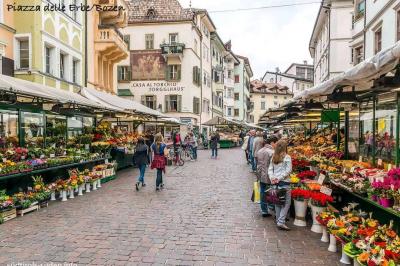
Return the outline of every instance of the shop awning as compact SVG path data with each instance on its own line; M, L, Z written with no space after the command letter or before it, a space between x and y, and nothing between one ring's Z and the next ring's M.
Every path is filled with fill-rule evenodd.
M122 98L122 97L90 88L83 88L81 92L86 98L93 100L102 105L106 106L110 106L137 113L159 117L167 117L162 113L147 107L137 102Z
M23 95L24 96L37 97L61 103L70 103L95 108L104 109L103 107L94 101L88 99L77 93L51 87L41 84L0 74L0 88L7 91Z
M352 68L339 75L332 78L327 81L304 91L294 97L289 103L294 101L305 100L317 97L331 94L337 86L355 86L355 90L364 90L369 89L373 80L393 70L399 64L400 58L400 41L392 46L380 52L374 56L364 61Z
M235 121L231 119L227 118L219 117L215 117L210 120L204 123L203 124L203 125L208 126L226 125L230 125L243 126L243 124Z

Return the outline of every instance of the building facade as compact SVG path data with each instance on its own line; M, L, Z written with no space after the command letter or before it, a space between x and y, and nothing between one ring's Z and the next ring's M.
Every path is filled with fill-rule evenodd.
M235 74L234 78L235 86L234 97L235 103L234 114L234 118L239 121L250 122L251 119L250 114L251 110L250 93L250 79L254 76L248 58L241 56L237 55L239 60L239 64L235 66Z
M7 12L6 7L9 4L13 4L14 1L8 0L0 0L0 74L8 75L13 76L14 74L14 36L15 32L14 23L14 17L12 12Z
M230 118L234 118L235 100L235 80L234 82L235 74L235 67L239 65L240 63L239 59L235 55L232 51L228 50L224 60L224 93L223 98L224 96L223 107L225 116ZM229 42L224 46L230 47Z
M373 56L380 51L385 49L399 41L400 41L400 0L376 1L356 0L358 1L354 1L353 11L352 40L350 43L350 48L352 52L352 61L353 65L357 65L364 60Z
M352 60L351 49L349 49L349 44L352 39L352 22L353 0L324 0L321 4L310 41L309 46L310 54L314 61L314 84L317 85L343 72L352 66Z
M211 76L212 80L212 117L216 116L223 117L224 115L224 103L223 105L224 97L224 67L225 55L228 54L224 44L216 32L211 33L211 46L212 68L212 72Z
M87 76L86 87L93 88L112 93L117 93L117 69L116 64L129 57L129 45L130 39L123 36L120 29L127 26L128 18L128 6L124 0L110 0L106 1L94 0L88 0L88 5L100 4L104 6L116 6L120 9L117 11L103 11L99 12L94 9L87 13L87 51L88 49L87 58L88 65L86 74Z
M129 36L131 40L130 49L130 58L120 62L118 69L118 89L123 91L130 90L133 99L140 102L150 108L158 110L200 129L207 131L207 127L201 125L211 119L213 111L213 88L212 76L213 67L220 69L222 63L217 64L216 55L212 55L212 37L216 29L206 10L196 9L184 9L177 0L168 0L169 9L165 9L166 1L128 1L130 13L128 26L122 30L124 35ZM214 82L216 91L221 89L219 82Z
M84 12L70 9L69 5L77 5L81 4L81 0L65 0L61 6L65 6L65 11L45 11L44 5L60 4L49 1L34 0L29 2L30 5L42 5L41 10L36 12L13 12L16 32L14 36L14 44L15 76L17 77L49 86L71 91L78 90L84 85L85 71L85 17ZM28 4L28 1L16 1L17 4Z
M251 115L252 117L252 123L258 124L259 120L264 114L267 111L273 108L277 108L283 104L289 99L293 97L293 94L287 86L284 86L277 83L270 83L257 80L252 80L250 86L250 94L252 109Z
M300 92L313 86L314 70L312 65L307 64L307 61L304 61L303 64L299 64L295 63L291 64L289 68L285 72L281 73L277 68L275 72L267 71L264 75L262 81L266 83L276 83L288 87L291 93L296 94Z

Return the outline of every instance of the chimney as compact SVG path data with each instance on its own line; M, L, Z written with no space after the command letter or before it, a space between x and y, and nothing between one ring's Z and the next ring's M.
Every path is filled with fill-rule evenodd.
M279 67L276 67L275 71L276 69L276 73L280 73L280 71Z
M307 65L308 64L307 60L305 60L303 61L304 65Z

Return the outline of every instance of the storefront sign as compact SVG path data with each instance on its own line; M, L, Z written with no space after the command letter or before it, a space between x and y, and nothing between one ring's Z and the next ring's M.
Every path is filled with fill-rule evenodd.
M153 93L156 92L183 92L185 87L180 84L176 82L165 82L162 81L158 82L138 82L132 83L132 88L135 89L140 88L144 88Z

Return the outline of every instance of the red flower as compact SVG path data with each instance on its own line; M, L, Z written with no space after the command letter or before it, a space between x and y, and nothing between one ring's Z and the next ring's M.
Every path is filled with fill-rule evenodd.
M302 200L310 198L310 192L309 190L301 189L293 189L291 192L292 198Z
M301 180L308 179L312 179L318 174L314 171L303 171L304 172L300 172L298 175L297 173L297 177L301 179Z
M311 192L310 197L315 204L322 207L327 206L328 201L329 203L333 202L333 197L320 192L313 192L315 191Z

